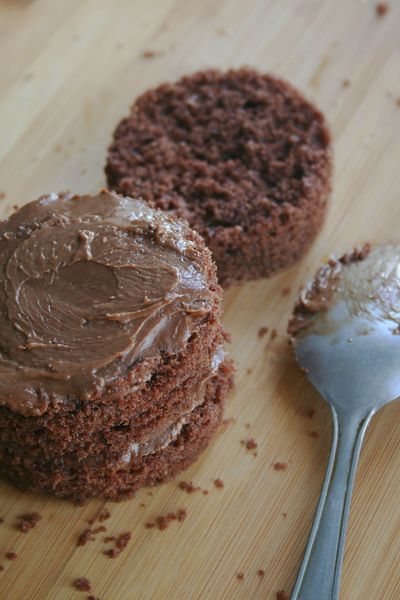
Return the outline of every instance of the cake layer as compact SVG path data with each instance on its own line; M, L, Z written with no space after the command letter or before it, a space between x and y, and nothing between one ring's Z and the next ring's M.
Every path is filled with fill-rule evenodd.
M12 453L8 452L0 462L0 472L23 489L45 491L80 502L92 496L103 496L118 500L131 496L142 485L155 485L172 477L190 465L205 447L221 421L225 397L232 385L232 367L230 363L225 363L219 367L218 375L209 380L206 387L205 401L185 417L185 421L169 442L156 451L143 454L139 460L127 460L126 450L132 442L126 434L124 441L120 440L109 446L106 452L100 452L94 447L87 451L86 456L68 456L67 464L61 460L43 459L30 453L26 453L21 449Z

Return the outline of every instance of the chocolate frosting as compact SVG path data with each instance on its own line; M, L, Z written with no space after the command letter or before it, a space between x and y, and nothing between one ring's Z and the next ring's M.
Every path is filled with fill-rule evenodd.
M384 323L393 333L398 334L400 327L400 244L388 243L371 248L368 244L363 248L345 256L338 260L332 260L319 270L314 280L302 290L295 308L294 317L290 322L288 330L292 335L307 334L311 331L326 333L334 326L334 320L331 316L332 310L340 304L345 308L341 314L355 323L362 320L363 326L359 331L362 336L368 333L370 327L376 327L379 322ZM317 318L322 312L325 318Z
M159 211L155 211L140 201L103 191L97 196L72 197L68 194L53 194L27 204L0 225L0 403L24 415L43 415L51 402L59 402L71 395L87 400L118 378L125 377L132 366L145 358L176 353L182 348L202 318L211 310L212 294L196 259L198 253L184 223L174 221Z

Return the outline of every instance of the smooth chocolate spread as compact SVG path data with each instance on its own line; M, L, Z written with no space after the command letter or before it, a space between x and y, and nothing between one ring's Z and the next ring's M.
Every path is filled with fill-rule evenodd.
M190 336L199 320L211 310L212 297L203 274L194 261L195 253L194 243L187 239L187 225L169 219L166 215L150 208L143 202L103 191L97 196L72 197L68 194L53 194L26 205L0 225L0 403L23 415L38 415L45 412L50 402L57 402L71 394L87 399L117 378L125 376L132 365L145 358L178 352Z
M400 244L390 243L371 248L367 245L362 249L345 256L338 260L333 260L319 270L314 280L302 290L294 312L294 316L289 325L289 334L298 335L304 330L326 333L345 319L361 325L356 331L360 335L367 335L372 326L376 329L378 323L383 323L395 333L399 333L400 321ZM325 313L327 317L315 319L319 313Z

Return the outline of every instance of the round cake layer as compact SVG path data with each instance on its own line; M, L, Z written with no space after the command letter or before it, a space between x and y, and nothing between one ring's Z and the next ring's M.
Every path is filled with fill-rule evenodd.
M0 403L23 415L38 415L70 398L94 401L122 378L130 377L131 385L139 385L148 379L164 358L178 353L202 324L217 315L220 297L210 256L202 241L184 224L148 207L144 202L103 191L97 196L72 197L68 194L53 194L26 205L0 225Z
M222 72L214 70L200 72L172 84L165 84L142 95L133 105L131 115L121 121L114 134L114 140L109 150L106 170L109 186L117 191L142 197L162 209L187 220L205 239L217 263L219 280L224 284L268 276L298 260L309 246L322 224L331 187L332 163L329 132L323 115L294 88L282 80L246 68Z
M79 502L83 501L93 496L102 496L120 500L131 496L140 487L146 485L154 485L165 481L189 466L206 446L221 421L225 397L232 385L232 366L229 362L221 365L216 376L210 379L207 384L203 403L178 420L174 431L170 430L158 447L139 453L135 450L136 442L127 434L102 447L89 447L78 455L71 453L64 462L61 458L44 458L39 450L38 454L24 452L23 447L18 451L5 453L0 462L0 472L23 489L44 491Z

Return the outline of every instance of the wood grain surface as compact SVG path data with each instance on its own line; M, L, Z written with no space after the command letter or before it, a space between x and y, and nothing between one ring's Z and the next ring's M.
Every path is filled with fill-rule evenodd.
M94 192L105 184L103 171L106 149L117 121L127 113L134 98L148 87L204 67L252 65L290 79L325 111L333 132L335 155L334 192L326 225L310 253L296 267L272 279L229 290L225 298L225 325L232 334L231 352L238 364L236 388L226 412L237 421L225 427L199 462L180 478L209 489L208 497L199 493L188 495L173 482L148 492L142 489L133 501L117 504L94 501L83 507L18 491L6 483L0 483L0 559L0 600L59 600L87 598L71 586L76 577L87 577L92 583L94 596L103 600L275 600L278 589L290 592L302 555L319 492L330 443L330 412L295 366L284 332L296 291L328 254L347 250L357 243L398 238L400 217L400 1L392 0L386 16L377 17L375 1L339 0L0 0L0 167L1 215L41 194L67 188L77 192ZM395 403L375 417L365 444L353 501L343 578L342 600L397 600L400 596L400 446L399 407ZM86 521L105 505L113 512L106 524L109 536L130 530L133 538L126 551L113 560L104 556L102 537L80 549L75 542ZM162 531L144 528L145 521L182 507L187 508L187 519ZM32 510L41 512L42 521L26 535L16 530L17 515ZM252 436L258 444L256 457L239 442ZM259 327L277 328L277 338L258 337ZM9 550L19 554L12 563L3 557ZM278 471L271 465L276 462L287 463L287 469ZM218 477L226 484L219 490L212 483ZM313 418L306 415L310 408L317 412Z

